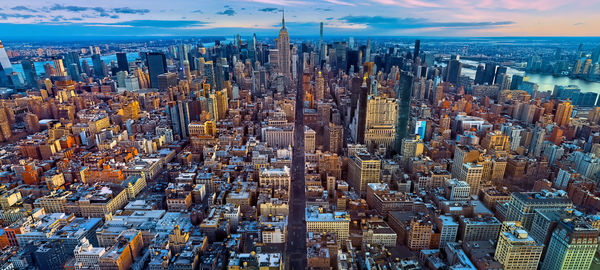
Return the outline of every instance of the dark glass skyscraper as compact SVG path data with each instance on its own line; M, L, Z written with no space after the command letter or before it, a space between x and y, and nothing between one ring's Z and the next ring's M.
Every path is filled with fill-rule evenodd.
M507 67L503 66L499 66L497 69L494 82L495 84L499 84L500 80L502 74L506 74L507 72Z
M474 82L474 83L479 85L484 83L485 79L485 69L483 65L481 64L479 64L477 68L475 77Z
M93 55L92 56L92 61L94 72L96 77L101 78L102 78L106 75L105 73L104 64L102 60L101 59L99 54L95 54Z
M519 75L513 75L512 78L510 89L511 90L516 90L520 88L520 86L524 80L524 77Z
M23 60L21 63L28 87L29 86L37 89L38 88L37 79L37 75L35 66L33 61L29 60Z
M414 49L413 57L413 61L416 61L416 58L419 57L420 49L420 40L417 39L415 42Z
M126 53L121 52L117 52L119 53L116 53L118 68L119 71L127 71L128 69L128 63Z
M68 73L69 68L68 68L71 64L75 64L77 69L78 73L81 73L81 69L79 55L77 51L73 51L71 52L65 53L61 56L63 56L63 62L64 66L67 70Z
M396 97L398 100L398 119L396 128L395 149L398 154L401 148L402 139L406 137L408 132L408 123L410 116L410 101L412 92L413 80L413 76L411 73L404 71L400 71L399 79L396 83L395 87Z
M164 53L160 52L148 52L147 55L147 62L146 64L148 68L148 72L150 80L150 88L158 88L158 75L165 73L167 70L166 58Z
M459 60L455 59L451 59L448 65L448 68L447 81L453 84L453 85L457 85L461 74L462 65Z
M484 83L488 83L490 85L494 84L494 80L496 75L497 64L493 63L486 63L485 68L485 70Z

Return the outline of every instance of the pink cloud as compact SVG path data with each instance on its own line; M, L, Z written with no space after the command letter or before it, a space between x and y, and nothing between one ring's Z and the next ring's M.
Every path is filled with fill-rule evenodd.
M417 0L372 0L372 1L380 4L400 6L408 8L423 7L441 7L439 4L427 1Z
M354 3L338 0L326 0L324 1L328 2L332 4L341 5L351 6L355 6L355 4Z

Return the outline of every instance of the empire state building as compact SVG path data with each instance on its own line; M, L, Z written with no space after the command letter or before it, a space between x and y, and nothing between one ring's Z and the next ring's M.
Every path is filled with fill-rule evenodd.
M284 13L282 16L282 27L279 33L278 43L279 59L280 63L279 64L281 71L286 78L291 79L291 71L290 64L291 66L290 46L289 35L285 25Z

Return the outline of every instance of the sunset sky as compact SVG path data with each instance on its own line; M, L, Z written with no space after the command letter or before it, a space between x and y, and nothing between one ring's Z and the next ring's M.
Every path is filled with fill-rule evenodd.
M255 33L263 36L276 34L281 22L281 9L285 9L286 23L292 36L318 35L318 22L324 22L326 35L387 36L598 36L600 32L600 0L594 0L369 0L250 0L226 1L182 0L159 1L155 0L30 0L26 1L0 1L0 35L1 39L27 37L132 36L159 36L222 35L229 36L238 33L245 36Z

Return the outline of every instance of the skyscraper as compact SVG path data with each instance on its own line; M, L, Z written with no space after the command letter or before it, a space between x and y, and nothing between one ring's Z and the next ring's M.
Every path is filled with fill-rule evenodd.
M523 81L527 81L526 78L528 77L524 77L519 75L513 75L511 81L510 91L511 90L517 90L520 88L521 84Z
M413 61L416 61L416 58L419 57L420 49L420 40L417 39L415 42L414 49L413 57Z
M11 83L9 77L8 79L8 75L12 73L13 71L12 65L9 59L5 49L3 45L0 40L0 86L11 86Z
M481 64L479 64L477 68L475 77L474 82L474 83L480 85L478 84L483 84L485 79L485 69L483 65Z
M352 121L350 125L352 139L357 143L364 143L365 130L366 124L366 113L369 89L370 79L366 78L362 79L358 77L354 77L352 80L351 91L351 98L353 113L351 117Z
M117 52L119 53L116 53L118 68L119 71L127 71L128 69L128 63L126 53L122 52Z
M496 75L497 64L493 63L486 63L485 68L484 79L484 83L486 83L490 85L494 84L494 80Z
M571 115L573 110L573 106L570 102L566 101L561 103L557 106L557 109L554 117L554 121L557 125L561 127L565 127L569 125Z
M399 153L401 148L402 139L406 137L408 133L408 122L410 115L410 101L412 92L413 76L411 73L402 70L399 74L399 78L394 86L394 90L396 94L396 98L398 99L398 119L396 127L396 131L395 146L396 152Z
M165 54L161 52L149 52L146 57L148 62L146 64L148 68L148 72L150 80L150 88L159 88L158 79L159 75L167 72L167 67Z
M92 55L92 61L94 72L96 77L101 78L103 78L106 74L105 75L104 63L101 59L99 54L96 54Z
M279 32L278 43L277 41L278 46L279 58L279 66L282 73L286 78L291 79L291 60L290 47L289 34L285 25L284 13L282 16L282 27Z
M562 270L589 269L595 254L598 247L598 229L594 227L584 220L575 218L577 219L565 220L560 221L552 234L542 266L542 269L549 270Z
M504 269L510 270L523 269L537 269L540 259L542 253L543 245L536 242L528 233L525 229L519 226L518 222L504 222L502 230L499 237L494 258L504 266Z
M462 65L460 61L458 60L458 56L456 56L456 58L449 61L448 65L448 69L447 78L446 80L454 85L457 85L461 74Z
M499 84L501 83L501 79L502 75L507 73L507 67L503 66L499 66L497 69L497 71L495 77L495 84Z
M25 76L27 83L28 86L34 88L38 89L37 79L37 75L35 67L34 62L29 60L23 60L21 63Z
M53 59L53 63L56 70L58 76L66 76L67 74L63 61L64 60L60 57L54 57Z
M174 135L179 135L181 139L188 137L188 125L190 121L188 103L187 101L172 101L167 104L166 108L166 112L168 117L171 122L172 127Z

